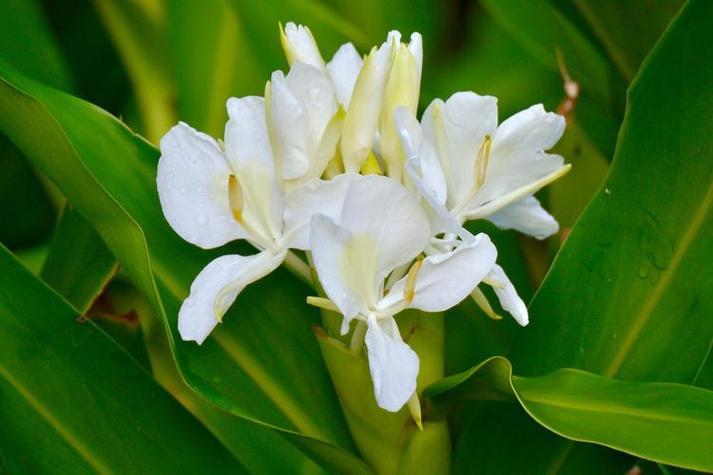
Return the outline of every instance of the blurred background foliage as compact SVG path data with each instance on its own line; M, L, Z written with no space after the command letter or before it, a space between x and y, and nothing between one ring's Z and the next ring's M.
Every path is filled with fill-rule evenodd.
M535 103L543 103L548 110L569 110L567 131L555 150L575 166L570 174L539 195L562 225L560 234L542 243L476 222L472 230L485 230L494 237L502 263L526 301L533 296L564 239L606 177L624 115L627 90L646 55L684 2L680 0L438 0L360 0L207 0L199 1L169 0L3 0L0 4L0 59L31 78L79 97L110 112L155 144L178 119L219 138L226 120L225 101L229 96L261 95L272 70L288 68L278 38L278 22L294 21L310 26L326 60L343 42L352 41L361 52L385 39L388 30L419 31L424 38L424 66L420 110L432 100L463 89L498 96L501 120ZM274 449L276 460L312 473L319 467L272 431L237 418L227 427L215 408L186 388L177 373L164 332L145 298L126 277L94 231L52 183L39 172L4 135L0 140L0 241L36 273L120 343L141 365L151 368L156 379L230 448L249 443ZM511 321L491 321L478 313L471 301L446 314L445 374L462 371L492 355L507 354L520 329ZM454 436L464 435L454 452L456 472L468 473L464 460L479 451L492 457L506 445L488 437L488 428L508 424L523 426L522 435L538 434L529 450L532 457L543 456L560 438L541 429L523 414L504 411L499 402L484 413L476 407L450 422ZM602 447L584 446L571 463L582 468L588 460L601 459ZM249 471L263 471L265 462L257 454L241 452L235 454ZM69 269L60 257L82 242L89 251ZM608 458L611 469L631 467L631 458L620 454ZM566 78L578 85L578 93L568 98L564 85ZM93 277L87 283L81 279L90 269ZM482 430L467 431L474 420Z

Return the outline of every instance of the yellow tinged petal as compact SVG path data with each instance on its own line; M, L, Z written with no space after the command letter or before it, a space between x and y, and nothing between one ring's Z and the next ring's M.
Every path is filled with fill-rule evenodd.
M381 139L380 143L382 156L388 167L389 176L400 182L405 156L401 147L398 135L393 122L393 114L396 108L400 106L406 107L411 113L416 114L418 103L420 85L418 64L406 45L402 44L394 48L394 57L384 95L384 103L382 108L380 121Z
M366 58L355 84L345 119L341 145L341 152L346 173L357 173L362 164L368 157L372 149L377 128L381 109L388 70L388 52L383 46L378 50L375 46Z

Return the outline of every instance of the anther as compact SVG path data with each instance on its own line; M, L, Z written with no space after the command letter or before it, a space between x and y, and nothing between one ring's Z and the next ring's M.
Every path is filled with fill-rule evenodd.
M491 146L492 140L490 135L486 134L481 144L476 158L475 169L475 175L474 180L478 189L483 185L490 157Z
M406 284L404 290L404 298L407 304L410 304L413 300L415 296L415 287L418 274L422 266L423 262L423 258L419 257L414 263L408 272L406 279Z
M235 175L230 174L228 178L228 191L229 205L234 218L240 223L242 223L243 197L240 185Z

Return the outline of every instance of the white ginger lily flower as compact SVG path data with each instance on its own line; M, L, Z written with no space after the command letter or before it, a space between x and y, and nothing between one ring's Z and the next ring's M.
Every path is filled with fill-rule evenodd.
M349 182L340 213L332 218L324 215L313 216L310 235L312 254L320 282L331 302L314 297L309 303L340 311L344 317L342 333L347 334L351 320L357 319L368 324L365 340L376 400L379 406L390 411L397 411L414 395L419 365L418 356L402 339L393 317L402 310L412 308L430 312L441 312L457 304L469 294L493 267L497 251L486 235L482 234L448 252L416 261L409 272L385 291L384 280L397 268L407 265L422 253L431 236L430 224L415 196L389 178L371 175L357 178Z
M533 194L567 172L571 166L565 164L561 156L544 153L561 138L565 124L564 118L556 114L545 112L541 105L536 105L511 117L498 126L496 98L465 92L455 94L445 102L435 99L426 110L420 124L409 110L401 107L394 112L394 121L408 160L406 167L408 176L423 199L435 234L456 235L467 241L469 233L461 226L467 220L484 218L504 229L515 229L542 240L558 231L558 222L542 208ZM493 287L503 307L524 327L528 322L527 308L500 266L496 265L483 281ZM495 316L483 294L477 288L472 296L488 315ZM437 244L429 249L436 252L451 247Z
M284 261L290 248L303 249L308 247L308 233L311 216L316 211L330 215L337 212L349 178L345 176L328 182L316 181L285 196L275 170L265 117L264 101L261 97L230 98L226 104L230 119L226 125L224 150L216 140L180 122L160 140L161 157L158 164L157 183L160 201L167 221L182 238L204 249L215 248L235 239L246 239L262 252L251 256L227 255L216 258L201 271L192 284L189 297L185 300L179 312L178 327L183 339L202 343L219 322L243 288L273 271Z
M565 174L570 169L561 156L544 153L556 144L564 132L565 120L561 115L545 111L542 105L536 105L514 115L498 125L497 99L490 96L480 96L470 91L453 94L445 103L439 99L434 100L425 112L419 125L410 110L402 108L395 112L394 119L409 161L406 166L408 174L431 209L432 220L438 231L452 232L453 217L459 225L471 219L486 219L503 229L514 229L539 239L544 239L558 231L558 222L544 210L533 194L543 187Z

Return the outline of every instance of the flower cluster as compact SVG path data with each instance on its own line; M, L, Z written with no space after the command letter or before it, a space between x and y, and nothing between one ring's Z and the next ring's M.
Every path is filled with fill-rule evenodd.
M224 255L210 262L195 279L179 313L178 328L183 339L203 343L244 287L275 270L287 259L296 259L293 250L305 250L327 297L312 297L308 302L343 314L342 334L347 334L354 319L365 331L364 337L377 405L396 412L414 396L419 365L417 354L403 341L393 316L409 308L435 313L451 308L470 295L488 314L493 312L478 284L490 285L504 308L522 325L528 324L528 311L501 267L496 264L497 251L486 234L473 235L462 226L468 220L485 219L504 229L514 229L542 239L558 231L557 223L532 194L568 171L561 156L544 153L560 139L565 125L564 118L535 105L498 124L496 98L463 91L428 105L419 122L416 118L422 68L422 37L415 32L405 44L398 32L390 32L385 42L362 58L351 43L343 45L326 64L309 29L289 23L280 33L290 68L287 75L274 71L262 97L229 98L224 141L216 140L180 122L161 139L157 183L162 208L170 225L184 239L207 250L243 238L260 251L252 256Z

